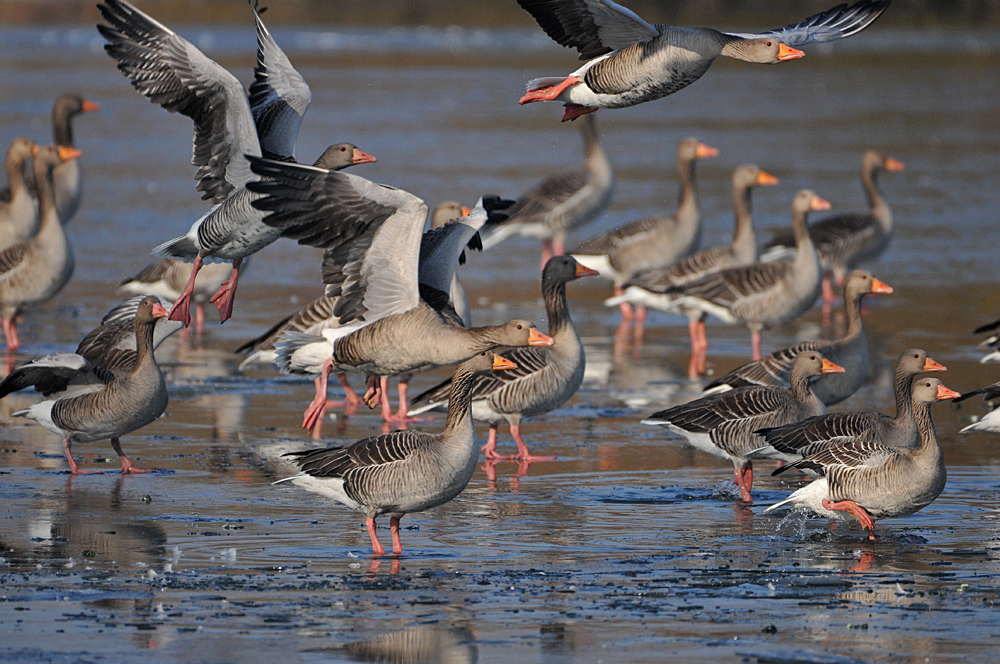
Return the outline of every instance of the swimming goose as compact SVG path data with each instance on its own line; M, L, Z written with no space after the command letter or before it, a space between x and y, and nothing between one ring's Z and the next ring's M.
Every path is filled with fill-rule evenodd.
M135 350L120 350L110 355L114 368L92 364L80 355L61 353L45 356L18 369L0 383L0 398L14 391L34 386L46 399L13 415L35 420L45 428L62 436L64 449L72 475L100 472L80 470L71 453L72 443L86 443L108 438L121 460L121 475L150 472L134 466L122 451L119 438L152 422L162 414L167 404L167 392L164 380L153 354L154 332L157 319L166 317L167 313L154 296L148 296L139 303L133 324Z
M252 168L262 179L247 186L260 196L253 205L270 213L263 220L287 237L305 244L324 248L323 279L328 297L337 300L332 311L340 327L323 329L320 336L286 331L276 345L281 372L320 378L315 398L305 414L303 426L311 430L326 404L326 378L331 370L370 374L372 382L365 399L371 406L380 399L386 421L393 421L385 386L387 377L429 367L456 364L480 352L502 346L551 345L553 341L526 321L513 321L502 326L463 328L447 297L460 254L491 216L483 198L471 214L424 234L427 204L408 192L335 171L251 157Z
M810 225L809 230L824 269L823 290L824 304L828 307L835 300L829 274L832 273L837 286L843 286L846 275L861 263L879 257L886 249L893 235L893 217L889 206L878 187L877 176L883 170L894 172L904 171L903 163L874 150L867 150L863 155L861 173L862 184L868 199L870 213L844 213L825 218ZM761 259L765 261L784 259L791 256L795 249L794 238L791 234L785 233L774 238L767 246Z
M37 233L40 221L32 192L26 181L25 170L31 170L29 166L35 146L34 142L27 138L15 138L8 150L6 157L6 166L9 188L3 192L4 196L0 200L0 250L29 239Z
M19 349L19 341L16 331L16 318L25 307L50 299L62 289L71 277L74 269L73 253L56 211L54 200L52 173L57 164L80 156L80 152L71 148L35 146L33 169L38 191L40 225L37 234L30 239L0 251L0 314L8 351Z
M753 478L752 460L746 455L760 447L752 433L763 428L780 426L825 413L826 408L810 389L810 378L826 374L843 372L844 369L826 359L818 351L808 351L798 354L792 367L790 388L763 386L744 387L720 394L707 396L688 403L658 412L643 420L643 424L660 425L687 439L690 444L703 451L731 460L734 465L735 482L740 489L742 501L752 503L751 493Z
M635 275L626 283L626 289L618 296L605 301L606 306L631 304L680 313L688 317L692 349L689 377L696 378L704 372L705 355L708 345L705 324L706 315L700 307L678 307L678 295L669 290L726 269L752 264L758 259L751 207L751 193L753 188L778 184L778 179L755 165L747 164L735 168L732 178L735 228L731 245L713 247L696 253L680 261L666 267L645 271Z
M1000 432L1000 408L996 408L977 421L961 429L960 433L972 431ZM995 383L986 387L964 394L960 397L956 398L956 402L962 401L977 395L983 395L983 400L987 402L997 401L1000 397L1000 383Z
M754 360L761 359L760 342L762 329L777 326L793 320L809 309L819 294L821 268L808 232L807 217L809 211L830 209L830 204L808 190L801 190L794 199L792 206L793 224L798 250L795 260L791 263L754 264L716 272L696 281L673 287L667 291L679 294L676 306L697 309L706 314L714 315L730 325L740 321L750 329Z
M670 265L691 254L700 245L702 232L695 179L695 164L697 160L718 156L718 150L693 138L686 138L678 145L677 166L680 187L678 209L674 215L654 215L637 220L588 241L572 253L577 261L614 282L615 295L621 295L625 284L637 273ZM633 318L632 306L624 302L620 305L623 318L629 320ZM644 307L639 304L638 318L644 318Z
M529 461L550 460L554 457L537 457L532 455L520 435L520 424L523 419L543 414L561 406L575 394L583 380L585 361L583 346L570 318L565 291L567 282L597 273L566 255L551 258L543 271L542 290L549 324L548 335L556 342L550 347L527 347L505 351L505 356L518 365L517 369L500 374L477 377L472 392L472 411L474 419L489 423L489 436L484 448L487 459L520 459ZM447 405L452 380L448 380L421 394L414 401L414 405L426 402L424 406L409 411L413 415ZM507 423L519 450L515 458L502 456L495 452L498 426Z
M588 118L581 127L585 145L586 159L582 167L554 174L547 177L523 195L509 212L509 220L489 235L483 242L484 249L489 249L510 236L537 237L544 239L540 269L544 267L551 256L565 254L565 238L569 231L590 221L603 211L611 197L614 184L613 170L600 141L593 118Z
M829 359L845 368L845 374L827 376L820 379L813 385L813 389L819 399L827 406L831 406L853 395L867 379L869 359L868 343L864 329L861 314L862 299L868 294L892 294L893 289L866 270L855 270L848 277L844 287L844 303L847 320L847 330L842 338L835 340L817 340L804 342L772 353L760 360L743 364L722 377L707 384L704 389L707 394L750 385L787 385L791 366L796 355L805 350L817 350Z
M472 387L477 376L516 368L515 363L485 350L471 357L456 368L451 383L448 414L444 430L438 434L404 430L361 440L348 446L289 453L302 470L299 474L279 481L287 481L335 500L353 509L366 512L366 524L375 557L386 552L377 538L375 518L389 513L394 555L402 552L399 531L400 519L407 514L423 511L446 503L458 496L469 483L478 462L478 450L470 408Z
M724 56L754 63L771 64L802 57L805 53L795 48L813 42L827 42L851 36L863 30L879 17L890 4L890 0L862 0L849 7L842 4L792 25L758 34L730 34L707 28L691 28L649 24L630 10L608 0L518 0L518 4L529 12L543 30L560 45L577 49L585 64L567 77L549 77L531 80L520 104L538 101L565 101L564 122L603 108L624 108L672 94L686 87L701 77L717 57Z
M793 462L848 439L882 443L897 448L915 448L919 443L919 437L912 409L912 385L919 373L945 371L946 367L930 358L924 350L911 348L902 352L897 361L894 372L893 391L896 410L895 417L872 411L840 412L821 415L783 426L763 429L756 432L761 446L748 456L752 458L769 458L789 462ZM824 376L818 383L828 378Z
M930 406L937 401L958 398L961 394L947 388L937 378L919 378L913 386L912 407L920 442L916 448L897 448L880 441L873 442L850 439L828 447L817 453L776 470L772 474L776 475L791 468L812 470L822 476L764 511L769 512L784 506L805 507L824 517L846 518L845 513L854 516L868 533L870 540L874 540L874 520L907 516L930 504L942 491L946 482L946 471L941 450L931 417Z

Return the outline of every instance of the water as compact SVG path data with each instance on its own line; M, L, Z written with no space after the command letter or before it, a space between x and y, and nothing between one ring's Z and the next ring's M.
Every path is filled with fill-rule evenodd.
M937 405L934 415L949 468L948 488L935 503L910 518L878 524L880 541L868 543L856 525L761 512L801 482L758 473L753 509L733 506L732 467L637 422L653 411L697 396L698 386L687 383L686 321L653 314L642 346L613 343L617 314L600 305L610 288L592 278L569 285L572 314L587 346L588 374L580 393L560 410L523 426L531 450L559 457L554 463L483 465L460 499L403 521L404 557L373 562L360 517L290 486L269 484L293 471L279 454L312 446L297 427L313 386L260 370L238 375L232 349L319 292L319 253L282 240L257 256L241 285L233 320L211 326L201 347L168 341L159 354L172 386L168 416L122 441L136 464L164 470L149 477L69 477L58 438L9 414L35 400L28 392L0 400L0 597L0 657L6 661L442 661L712 661L804 662L984 660L997 648L996 606L1000 601L995 438L956 433L983 404ZM944 383L963 392L996 381L996 368L980 365L971 329L999 313L995 174L1000 168L997 36L983 33L897 33L876 30L776 68L719 62L706 77L675 97L597 117L619 181L610 211L570 241L675 205L674 157L678 140L693 134L722 152L697 170L708 244L726 242L731 228L729 175L735 165L753 160L782 181L754 195L760 234L787 225L792 195L807 186L842 210L864 207L858 174L861 150L875 146L906 163L907 171L881 178L899 227L892 246L872 271L897 289L890 297L870 298L866 319L874 359L869 382L844 408L891 408L889 370L900 349L918 345L950 368ZM494 192L514 196L546 173L580 160L580 139L555 104L516 105L526 79L570 71L575 60L535 31L293 29L274 31L314 90L299 144L299 159L312 161L327 144L347 139L381 160L355 173L413 191L432 204ZM85 202L69 230L78 260L75 276L60 297L26 315L20 360L73 347L115 301L115 284L147 263L149 248L184 231L205 209L192 189L191 122L150 105L127 86L88 28L0 30L0 138L47 137L50 101L60 92L76 89L103 106L75 123L86 183ZM536 243L517 240L471 259L461 273L480 324L524 316L545 325L538 292ZM179 30L248 82L253 55L252 32L189 25ZM726 372L750 354L747 331L712 324L709 369ZM835 331L814 311L793 325L765 334L766 350ZM378 431L378 418L367 412L324 426L331 440L351 441ZM81 466L116 469L110 445L79 446ZM415 378L416 391L438 380L436 373ZM500 450L514 449L504 429Z

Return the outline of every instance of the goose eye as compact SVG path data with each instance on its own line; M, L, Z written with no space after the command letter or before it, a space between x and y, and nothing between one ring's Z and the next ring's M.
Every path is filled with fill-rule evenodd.
M487 357L487 352L483 351L485 352L481 352L480 355L485 357L486 355Z
M771 47L773 44L773 42L769 41L765 44L769 47Z
M523 329L523 326L519 324L517 326L518 331L519 330Z
M341 147L341 151L346 151L346 147Z

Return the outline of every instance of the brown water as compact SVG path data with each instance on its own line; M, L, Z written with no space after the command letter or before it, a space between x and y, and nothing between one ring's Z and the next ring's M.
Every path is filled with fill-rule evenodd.
M453 503L403 521L404 557L373 562L360 516L293 487L269 485L293 471L279 454L313 446L297 426L313 387L264 370L239 375L231 349L318 293L318 253L282 240L257 256L242 283L233 321L211 326L201 346L169 340L158 354L172 385L167 416L122 442L138 465L164 469L155 475L119 478L110 445L79 446L81 465L108 469L104 476L69 477L57 437L9 414L35 400L27 392L0 401L0 659L7 661L235 661L564 662L726 661L803 662L988 660L1000 644L996 436L956 434L984 405L936 406L934 414L949 468L949 484L937 502L910 518L879 523L880 540L869 544L855 526L761 512L800 483L759 473L753 509L735 507L731 466L637 422L652 411L695 397L700 387L685 381L688 342L684 320L653 314L643 346L613 343L617 314L600 305L610 288L594 279L569 285L571 308L588 350L587 382L570 404L523 427L532 450L558 456L557 462L483 467ZM962 392L997 380L995 367L980 364L971 330L1000 311L996 267L1000 96L995 36L873 32L777 68L721 62L689 91L629 110L598 113L605 144L617 168L618 189L610 210L575 239L675 204L674 156L678 140L693 134L722 152L698 166L707 244L727 241L731 226L729 173L738 164L754 160L782 181L754 196L758 229L783 227L794 191L808 186L842 210L864 207L857 173L862 149L875 146L906 163L907 171L882 177L899 226L891 249L873 269L897 294L872 301L865 317L874 356L870 382L842 408L892 408L888 369L900 349L918 345L950 368L944 383ZM532 32L283 30L275 33L312 86L314 102L303 126L298 157L310 161L329 143L348 139L381 160L354 172L415 192L432 204L445 198L472 202L483 192L515 195L546 173L581 159L577 129L558 123L559 106L514 104L526 78L569 71L574 60ZM73 347L115 301L115 284L147 263L149 247L184 232L205 208L194 194L189 164L191 123L142 101L115 70L91 28L0 32L0 137L47 136L50 99L75 89L103 105L75 125L86 181L85 204L68 230L78 258L74 279L59 297L25 316L21 360ZM518 240L472 258L461 273L481 324L525 316L542 325L535 242ZM252 62L252 33L189 27L179 29L247 81ZM709 368L724 372L749 356L747 331L712 324ZM767 350L835 331L813 312L794 325L764 335ZM379 431L378 418L367 412L325 426L331 440L350 441ZM415 391L439 379L437 374L415 378ZM514 449L504 430L500 447Z

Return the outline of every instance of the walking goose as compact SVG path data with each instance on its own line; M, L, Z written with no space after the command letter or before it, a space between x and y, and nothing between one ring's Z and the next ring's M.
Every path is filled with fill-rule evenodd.
M817 350L798 354L792 367L790 388L763 386L744 387L720 394L707 396L688 403L658 412L643 420L643 424L660 425L685 438L696 448L733 461L735 481L740 490L742 501L752 503L751 493L753 478L752 460L747 455L759 447L752 433L763 428L781 426L827 412L825 407L812 391L809 384L810 378L826 374L843 372L844 369L826 359Z
M30 239L0 251L0 315L8 351L19 349L19 341L16 330L16 318L25 307L51 298L63 288L70 278L74 269L73 253L56 211L54 200L52 173L57 164L80 156L80 152L67 147L36 147L33 169L38 191L40 225L37 234Z
M718 150L693 138L686 138L678 145L677 166L680 187L678 209L674 215L654 215L637 220L588 241L572 253L577 261L614 282L615 295L621 295L625 284L637 273L670 265L691 254L700 245L702 232L695 179L695 164L696 160L718 156ZM629 320L633 318L632 306L624 302L620 305L623 318ZM639 305L638 318L644 318L644 307Z
M37 233L40 221L33 195L27 184L25 172L32 158L35 144L30 138L15 138L8 150L6 157L6 169L9 187L0 198L0 250L30 239Z
M961 429L960 433L972 431L1000 432L1000 408L996 408L977 421ZM998 382L986 387L964 394L960 397L956 399L956 403L981 394L985 402L992 402L1000 399L1000 382Z
M837 286L843 286L846 275L861 263L879 257L886 249L893 234L893 217L889 206L878 187L877 176L883 170L896 172L905 170L904 164L875 150L867 150L862 156L861 181L869 202L870 213L844 213L825 218L810 225L809 230L824 269L823 292L824 305L829 307L835 298L829 275L832 271ZM795 239L791 234L785 233L774 238L766 247L762 260L766 261L784 259L795 251Z
M919 443L919 437L912 409L912 385L919 373L945 371L946 367L933 360L922 349L907 349L901 353L896 364L893 381L893 392L896 410L895 417L872 411L828 413L783 426L763 429L756 432L762 445L748 456L752 458L769 458L791 463L848 439L882 443L897 448L915 448Z
M726 269L752 264L758 259L751 206L751 193L753 188L778 184L778 179L755 165L748 164L737 167L733 173L732 182L735 228L731 245L708 248L665 267L642 272L633 276L626 284L625 290L618 296L605 301L606 306L634 305L681 313L688 317L692 351L689 375L695 379L704 372L704 363L708 337L705 333L705 314L700 307L677 307L678 294L668 291Z
M961 394L947 388L937 378L921 378L915 381L912 398L912 408L920 443L916 448L897 448L880 441L847 439L801 460L775 470L772 474L776 475L791 468L810 469L822 477L794 492L787 498L767 508L766 513L786 505L808 508L825 517L846 518L845 512L855 517L874 541L874 519L894 518L910 515L934 501L944 488L946 481L946 468L931 417L930 406L937 401L958 398Z
M501 374L481 376L476 379L472 392L472 418L489 423L489 436L484 448L487 459L520 459L529 461L550 460L555 457L533 457L520 434L520 423L525 418L540 415L559 407L571 398L582 383L585 365L584 348L571 320L566 299L566 284L570 281L597 273L566 255L551 258L542 274L542 290L549 324L548 335L556 342L548 348L525 347L507 351L505 355L519 367ZM417 396L414 405L425 402L424 406L410 411L411 416L447 405L452 381L448 380ZM497 431L502 423L508 424L519 451L515 458L496 454Z
M18 369L0 383L0 399L14 391L33 386L47 399L13 414L34 420L47 429L62 436L64 449L72 475L96 473L79 469L71 453L71 444L86 443L108 438L121 460L121 475L150 472L134 466L122 451L119 438L152 422L162 414L167 404L167 391L163 377L153 355L154 331L157 319L166 317L167 313L154 296L148 296L140 302L133 323L135 350L119 350L108 357L114 361L105 366L92 364L80 355L61 353L45 356Z
M725 270L711 274L696 281L674 287L667 291L679 294L676 306L697 309L703 313L714 315L730 325L740 321L750 329L754 360L761 359L760 342L762 329L777 326L793 320L809 309L819 294L821 270L816 253L808 232L807 217L809 211L830 209L830 204L808 190L801 190L794 199L792 206L793 224L798 250L795 260L791 263L759 263Z
M707 384L703 390L707 393L722 392L732 388L750 385L788 385L788 377L795 355L806 350L817 350L829 359L845 368L845 374L826 376L816 381L812 388L819 399L827 406L831 406L853 395L864 383L868 375L869 351L861 314L862 299L868 294L892 294L893 289L866 270L855 270L849 275L844 287L844 304L847 320L847 330L842 338L835 340L817 340L804 342L772 353L762 359L741 365L724 376Z
M327 296L336 301L332 312L340 327L323 329L320 336L286 331L276 345L281 372L320 378L315 398L305 414L303 426L311 430L326 404L326 378L331 370L365 373L379 378L366 395L369 405L381 399L385 418L392 421L385 388L387 377L429 367L456 364L480 352L502 346L552 345L553 341L526 321L512 321L504 325L465 329L448 302L448 293L460 255L490 217L483 198L470 216L457 219L439 229L423 233L428 208L422 200L403 190L377 184L357 176L308 166L251 158L252 169L263 178L247 186L260 197L253 205L269 213L263 221L279 229L282 235L305 244L324 248L323 278Z
M530 14L547 34L560 45L576 49L586 63L567 77L548 77L531 80L520 104L538 101L565 101L564 122L603 108L623 108L670 95L688 86L702 76L717 57L724 56L754 63L771 64L802 57L805 53L795 48L813 42L827 42L851 36L863 30L879 17L890 4L890 0L862 0L849 7L842 4L792 25L758 34L730 34L707 28L691 28L649 24L631 11L609 0L518 0L518 4Z
M508 237L515 236L543 238L543 245L540 269L544 267L551 256L565 254L565 238L569 231L590 221L603 211L610 199L614 184L613 170L600 141L595 121L589 117L581 126L585 145L586 159L582 167L554 174L544 179L523 195L509 212L509 220L489 235L483 242L484 249L489 249Z
M444 504L459 495L469 483L478 462L478 450L470 408L472 388L477 376L516 368L515 363L485 350L456 367L451 383L448 414L444 430L439 435L407 430L364 439L347 446L290 453L302 470L298 475L277 481L287 481L335 500L353 509L366 512L366 524L375 557L386 552L377 538L375 518L389 513L394 555L402 552L399 531L400 519L406 514L423 511Z

